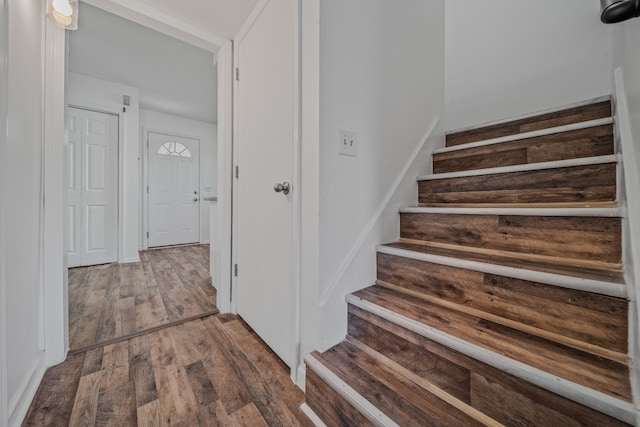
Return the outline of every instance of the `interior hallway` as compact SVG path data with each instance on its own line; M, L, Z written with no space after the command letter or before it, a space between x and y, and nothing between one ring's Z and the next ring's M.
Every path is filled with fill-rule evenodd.
M92 426L96 425L131 426L313 426L299 408L303 401L303 393L291 382L287 368L277 357L239 317L230 315L214 315L70 356L64 363L48 370L23 426Z
M163 327L217 313L215 289L212 285L209 270L209 245L192 245L149 250L140 252L141 262L126 264L111 264L69 269L69 327L70 347L72 354L111 343Z
M216 314L216 294L209 275L209 245L194 245L142 251L140 263L104 265L70 269L70 335L73 349L65 362L48 370L23 425L28 426L92 426L97 425L138 426L287 426L312 425L299 409L304 394L290 380L288 369L239 316Z

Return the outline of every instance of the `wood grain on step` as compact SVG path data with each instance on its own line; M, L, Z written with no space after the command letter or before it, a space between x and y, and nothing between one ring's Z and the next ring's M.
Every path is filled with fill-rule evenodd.
M467 215L420 213L402 213L400 219L400 238L486 249L569 259L584 260L616 264L621 263L621 218L581 217L551 217L488 215Z
M503 173L484 175L427 180L419 182L419 203L426 205L436 204L477 203L511 204L542 203L585 203L612 202L616 200L616 163L539 170Z
M613 284L624 284L624 278L621 270L606 270L590 269L582 267L578 268L565 265L549 264L510 257L500 257L493 254L490 255L421 245L415 245L405 242L399 241L384 245L394 248L430 255L440 256L490 264L494 264L533 271L537 271L605 282L610 282Z
M442 173L525 164L564 160L614 154L613 135L613 124L524 139L513 141L433 154L433 173Z
M387 366L380 363L374 358L360 351L350 343L344 342L325 352L319 358L320 362L339 375L343 380L385 414L402 426L424 426L457 425L479 426L484 425L466 414L459 411L453 406L429 393L418 385L407 379L397 374Z
M604 101L597 103L591 104L584 106L571 108L551 113L543 114L493 125L475 128L470 130L452 133L447 135L446 140L446 146L452 146L510 135L566 125L576 123L604 118L611 117L611 101Z
M386 355L396 362L412 370L417 374L429 379L434 379L433 370L428 367L425 370L419 360L423 357L438 361L438 366L445 361L450 366L457 366L454 372L467 372L466 376L453 375L449 380L449 390L463 389L472 406L479 409L486 404L482 395L474 394L472 399L470 372L481 376L498 384L512 395L514 401L522 401L529 407L520 409L519 414L523 414L516 425L527 426L554 427L558 425L551 422L538 424L539 420L554 420L546 416L536 416L545 412L560 413L584 425L603 426L625 426L628 425L599 412L503 372L385 320L366 311L349 305L349 334L375 350ZM494 408L489 415L507 425L516 420L507 413L496 414L502 408ZM445 387L447 375L435 376L444 382L440 387ZM491 396L485 396L491 402Z
M523 324L520 329L535 333L533 327L584 343L581 348L585 349L592 345L623 354L626 361L627 344L628 304L626 300L585 292L557 287L469 270L435 264L384 254L378 254L377 261L378 279L393 284L402 289L461 306L462 311L466 307Z
M325 423L329 427L338 427L359 426L366 427L374 425L348 402L338 394L311 370L307 368L306 375L306 401L309 406Z
M630 401L631 395L627 365L604 359L482 319L438 306L428 302L374 286L358 292L355 295L373 303L482 347L566 379L624 400Z

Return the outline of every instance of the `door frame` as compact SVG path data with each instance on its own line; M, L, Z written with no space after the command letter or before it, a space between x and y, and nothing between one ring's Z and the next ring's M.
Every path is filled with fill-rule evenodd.
M300 81L301 71L300 52L301 24L300 20L301 0L295 0L296 8L294 15L290 18L295 20L294 64L293 99L293 139L292 198L292 266L291 277L292 307L289 307L289 317L292 324L290 353L293 355L290 376L294 382L298 382L298 369L302 356L299 351L300 343L300 332L301 258L301 193L302 189L301 180L301 124L300 120L301 112L301 94ZM248 33L271 0L260 0L235 37L233 57L233 70L240 68L238 49L238 40L242 40ZM232 242L238 242L238 220L239 210L237 205L238 195L238 188L237 181L234 177L232 181ZM237 314L237 300L238 276L232 276L231 303L232 311ZM237 135L239 122L238 117L238 103L233 101L233 133ZM238 141L233 137L233 163L234 169L239 166L238 160ZM232 264L237 264L237 245L232 244L231 252ZM238 100L238 86L237 78L233 78L233 98Z
M117 117L118 121L118 140L116 145L117 153L117 169L116 173L117 183L116 189L117 193L116 197L117 209L117 215L116 224L117 228L116 243L116 261L120 262L120 256L124 251L120 244L124 241L122 225L123 213L123 202L122 198L123 192L124 172L122 166L124 159L123 151L124 133L124 126L122 126L124 115L121 110L108 111L103 108L76 105L68 103L67 108L73 108L102 114L106 114ZM65 123L65 135L64 144L68 140ZM66 244L64 248L65 265L66 263ZM65 108L65 122L68 117ZM64 213L64 220L66 225L66 213ZM66 163L63 159L63 169ZM66 193L65 196L65 209L66 207Z
M64 203L63 156L67 43L65 31L52 23L50 19L43 19L45 36L44 97L44 159L43 163L44 191L47 196L47 207L44 211L42 275L43 279L42 330L46 366L52 366L65 360L68 349L68 310L66 260L64 256L63 215ZM319 200L320 196L319 181L319 36L320 0L298 1L301 9L299 24L302 30L300 59L302 65L301 96L303 109L300 118L302 125L302 145L299 155L299 189L306 194L299 213L301 217L300 247L296 248L300 255L297 283L302 284L295 313L296 342L300 342L300 350L296 351L298 362L297 385L304 387L304 364L301 356L320 345L319 272ZM218 183L217 224L211 224L219 244L212 245L211 261L218 268L213 273L213 280L218 292L218 307L222 313L235 313L232 303L232 257L233 125L233 41L197 31L171 16L161 16L145 11L150 6L138 0L129 0L126 6L102 0L83 0L88 3L171 36L182 36L185 41L215 52L218 67Z
M142 194L142 226L143 245L143 249L149 249L149 216L150 212L149 203L149 194L147 191L149 184L149 166L150 162L149 155L149 133L153 133L182 138L192 139L198 141L199 152L198 159L198 196L199 200L198 211L199 224L198 243L202 244L201 233L202 222L208 219L203 217L202 212L202 201L201 174L202 167L201 150L202 146L200 137L191 136L183 134L146 127L142 127L143 140L141 142L142 148L141 152L142 158L142 186L139 193Z

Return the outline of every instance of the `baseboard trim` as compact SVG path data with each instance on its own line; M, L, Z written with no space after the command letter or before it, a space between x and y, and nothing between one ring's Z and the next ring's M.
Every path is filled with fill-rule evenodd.
M28 412L32 402L37 392L46 371L44 364L44 354L40 354L36 359L29 372L20 386L19 391L12 401L9 403L8 412L9 427L20 427Z

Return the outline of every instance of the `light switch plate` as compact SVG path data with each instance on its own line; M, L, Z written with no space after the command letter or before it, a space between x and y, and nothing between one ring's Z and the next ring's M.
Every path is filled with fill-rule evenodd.
M342 155L357 157L357 150L358 140L357 133L340 129L339 154Z

